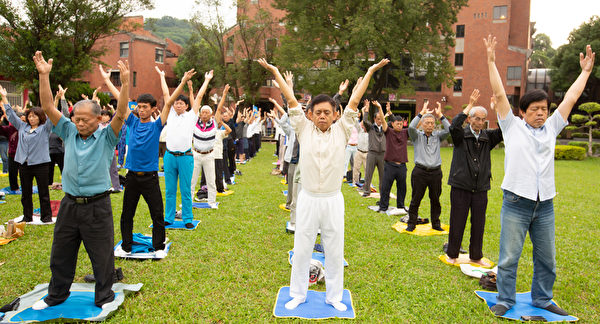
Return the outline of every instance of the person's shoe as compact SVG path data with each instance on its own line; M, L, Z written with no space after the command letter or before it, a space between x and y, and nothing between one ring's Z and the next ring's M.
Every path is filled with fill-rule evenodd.
M125 256L127 255L131 253L129 252L125 251L120 244L116 249L115 247L114 254L116 256Z
M383 209L380 207L377 211L377 212L382 213L387 213L387 209Z
M33 304L32 307L33 310L42 310L47 308L50 306L42 299Z
M28 218L27 217L23 217L20 221L16 222L17 223L23 222L30 223L28 222L33 222L33 218L32 217Z
M367 197L371 194L370 193L363 192L362 197Z
M167 255L165 250L157 250L159 251L155 251L155 258L159 258L161 259L166 257Z
M408 224L406 229L405 230L409 232L413 232L416 228L417 227L413 224Z
M544 309L556 314L563 316L567 316L568 314L566 311L554 304L550 304L550 305L544 308Z
M164 221L165 227L171 225L172 225L172 223L167 221Z
M17 310L20 304L20 297L18 297L14 299L14 300L7 304L1 307L0 308L0 313L8 313L6 312Z
M431 229L438 231L444 231L444 230L440 225L436 225L431 227L433 228Z
M305 299L301 298L294 298L285 304L285 308L289 310L293 310L297 308L297 306L305 302Z
M213 209L218 209L218 205L215 201L215 203L209 203L210 208Z
M191 229L195 226L191 223L186 223L185 226L186 228Z
M53 219L52 221L52 218L48 218L50 219L41 219L41 222L46 223L52 223Z
M116 283L123 280L124 279L124 275L122 271L122 268L116 268L113 272L113 283ZM95 278L93 274L89 274L84 276L84 281L91 283L95 282Z
M494 313L495 316L503 316L508 310L509 309L504 306L499 304L497 304L493 306L489 309Z
M337 310L343 312L347 310L347 306L344 304L340 302L339 302L330 303L330 305L334 307Z

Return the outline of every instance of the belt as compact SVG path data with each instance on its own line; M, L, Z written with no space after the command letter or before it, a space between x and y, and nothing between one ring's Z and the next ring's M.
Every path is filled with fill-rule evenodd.
M157 171L143 172L130 171L127 173L130 173L134 175L141 176L155 174L157 173Z
M359 152L364 153L368 153L368 151L365 151L358 149Z
M353 146L357 146L359 144L349 144L347 145Z
M192 155L191 150L189 150L185 152L175 152L167 150L167 152L175 156L182 156L187 155L191 156Z
M73 196L65 192L65 196L74 201L75 203L80 204L87 204L101 199L108 196L109 192L107 191L100 194L92 196L84 197L86 196Z
M200 151L194 148L193 149L194 151L200 154L208 154L212 152L213 152L214 149L212 149L208 151Z
M436 171L440 169L441 168L440 166L432 167L427 167L423 165L419 164L416 164L415 166L421 169L428 171Z

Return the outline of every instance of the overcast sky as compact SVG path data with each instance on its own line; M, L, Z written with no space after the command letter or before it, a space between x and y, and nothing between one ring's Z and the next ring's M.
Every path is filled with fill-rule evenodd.
M569 33L584 22L588 21L593 14L600 15L600 0L531 0L531 21L536 22L536 28L538 33L544 33L549 35L555 48L566 43ZM177 18L188 19L201 8L195 4L195 0L176 0L177 6L174 0L155 0L155 9L150 11L137 12L134 14L141 14L147 17L152 17L159 18L165 15L169 15ZM223 0L223 6L222 11L225 17L227 26L235 24L235 8L233 8L233 0Z

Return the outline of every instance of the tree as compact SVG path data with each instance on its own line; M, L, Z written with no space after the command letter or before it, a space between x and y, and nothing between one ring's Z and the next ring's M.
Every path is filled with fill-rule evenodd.
M2 51L0 58L0 74L11 79L16 83L32 89L34 98L38 98L38 74L32 60L35 51L42 50L45 57L55 59L51 76L51 84L69 86L70 81L78 78L85 71L91 68L93 63L103 54L104 49L92 49L97 39L118 32L122 17L135 10L152 8L151 0L134 0L130 1L110 0L25 0L18 8L13 5L11 0L0 0L0 15L5 21L0 28L0 47Z
M572 130L582 129L583 131L587 130L588 136L588 156L591 156L593 153L592 147L593 143L593 131L597 129L598 124L596 120L600 120L600 104L593 102L582 103L577 109L586 113L586 115L580 114L573 114L571 117L571 122L579 126L568 126L567 129Z
M164 38L169 38L180 45L184 46L192 35L192 26L188 20L180 19L168 16L164 16L160 19L154 18L149 18L145 20L144 29L152 31L154 34Z
M532 48L533 52L530 58L530 68L550 68L552 60L556 53L556 50L552 47L552 43L550 37L545 34L541 33L535 35L533 39Z
M555 91L566 91L575 80L582 70L579 64L579 53L585 52L585 48L587 44L591 44L593 51L600 49L600 16L592 16L590 20L571 32L568 39L569 43L559 47L552 63L553 68L550 72L550 76L552 81L551 88ZM587 82L586 87L579 101L600 101L600 70L598 67L600 60L596 60L595 65Z
M413 0L397 1L375 0L367 2L355 0L275 0L277 7L288 12L283 20L287 31L276 54L276 64L291 70L298 76L297 88L303 88L313 93L334 93L340 81L345 79L356 80L371 63L370 61L386 57L392 62L373 76L374 84L370 97L379 98L383 90L387 88L398 94L414 94L413 82L418 81L429 84L430 88L437 88L444 82L450 85L454 74L454 68L449 61L449 50L454 44L454 34L452 26L460 9L467 4L467 0Z

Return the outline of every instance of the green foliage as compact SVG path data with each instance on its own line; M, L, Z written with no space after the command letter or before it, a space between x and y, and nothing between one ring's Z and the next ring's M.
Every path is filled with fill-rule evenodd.
M144 24L144 29L149 30L158 36L171 39L178 44L184 46L190 38L192 34L192 25L188 20L175 18L170 16L164 16L161 18L147 18Z
M577 146L563 145L556 145L555 150L555 160L584 160L586 156L586 149Z
M600 119L600 114L596 114L600 111L600 104L593 102L582 103L577 109L586 113L586 115L580 114L573 114L571 117L571 122L577 126L571 126L567 128L570 130L576 130L587 131L587 133L584 137L588 138L589 146L588 151L588 155L592 155L592 138L594 138L595 132L599 132L596 128L598 123L593 119ZM583 135L585 134L575 133L574 132L573 137L577 137L574 135Z
M571 141L567 144L571 146L576 146L584 148L586 150L588 150L589 146L588 148L589 143L588 142L578 141ZM592 151L594 155L599 154L600 152L600 143L593 143L592 146Z
M536 34L533 38L532 48L533 52L530 58L530 68L551 68L551 61L556 54L556 50L552 46L551 40L549 36L545 34L541 33L540 34Z
M444 108L446 110L451 110L454 108L450 105L445 105Z
M314 94L321 93L334 93L340 81L345 79L356 80L369 66L383 58L389 58L392 62L375 74L373 78L374 85L369 96L378 99L386 88L399 95L414 93L416 80L433 88L439 87L444 82L450 84L454 75L454 69L449 59L449 50L454 44L454 32L452 26L460 9L468 3L464 0L438 1L425 2L418 0L397 1L377 0L368 2L355 0L275 0L277 8L286 10L287 14L284 19L287 31L276 54L276 62L279 66L292 71L301 78L297 81L297 88L303 88Z
M130 1L108 0L101 1L87 0L65 0L23 1L19 8L11 4L15 1L0 0L0 17L4 18L0 31L0 47L2 51L0 58L0 74L9 77L16 83L33 90L33 97L37 99L38 85L38 73L31 58L38 49L43 52L46 59L53 58L54 62L50 77L51 85L66 84L79 77L103 54L104 49L96 50L92 48L96 40L117 31L122 17L135 10L152 8L151 0L136 0Z
M568 39L569 43L558 48L557 52L552 61L552 68L550 75L552 81L551 88L556 91L566 91L582 71L579 63L579 53L585 53L586 44L591 44L592 49L597 51L600 47L600 16L592 16L590 20L571 32ZM600 101L600 72L598 59L596 60L591 74L586 85L586 89L582 95L582 100L595 101Z

